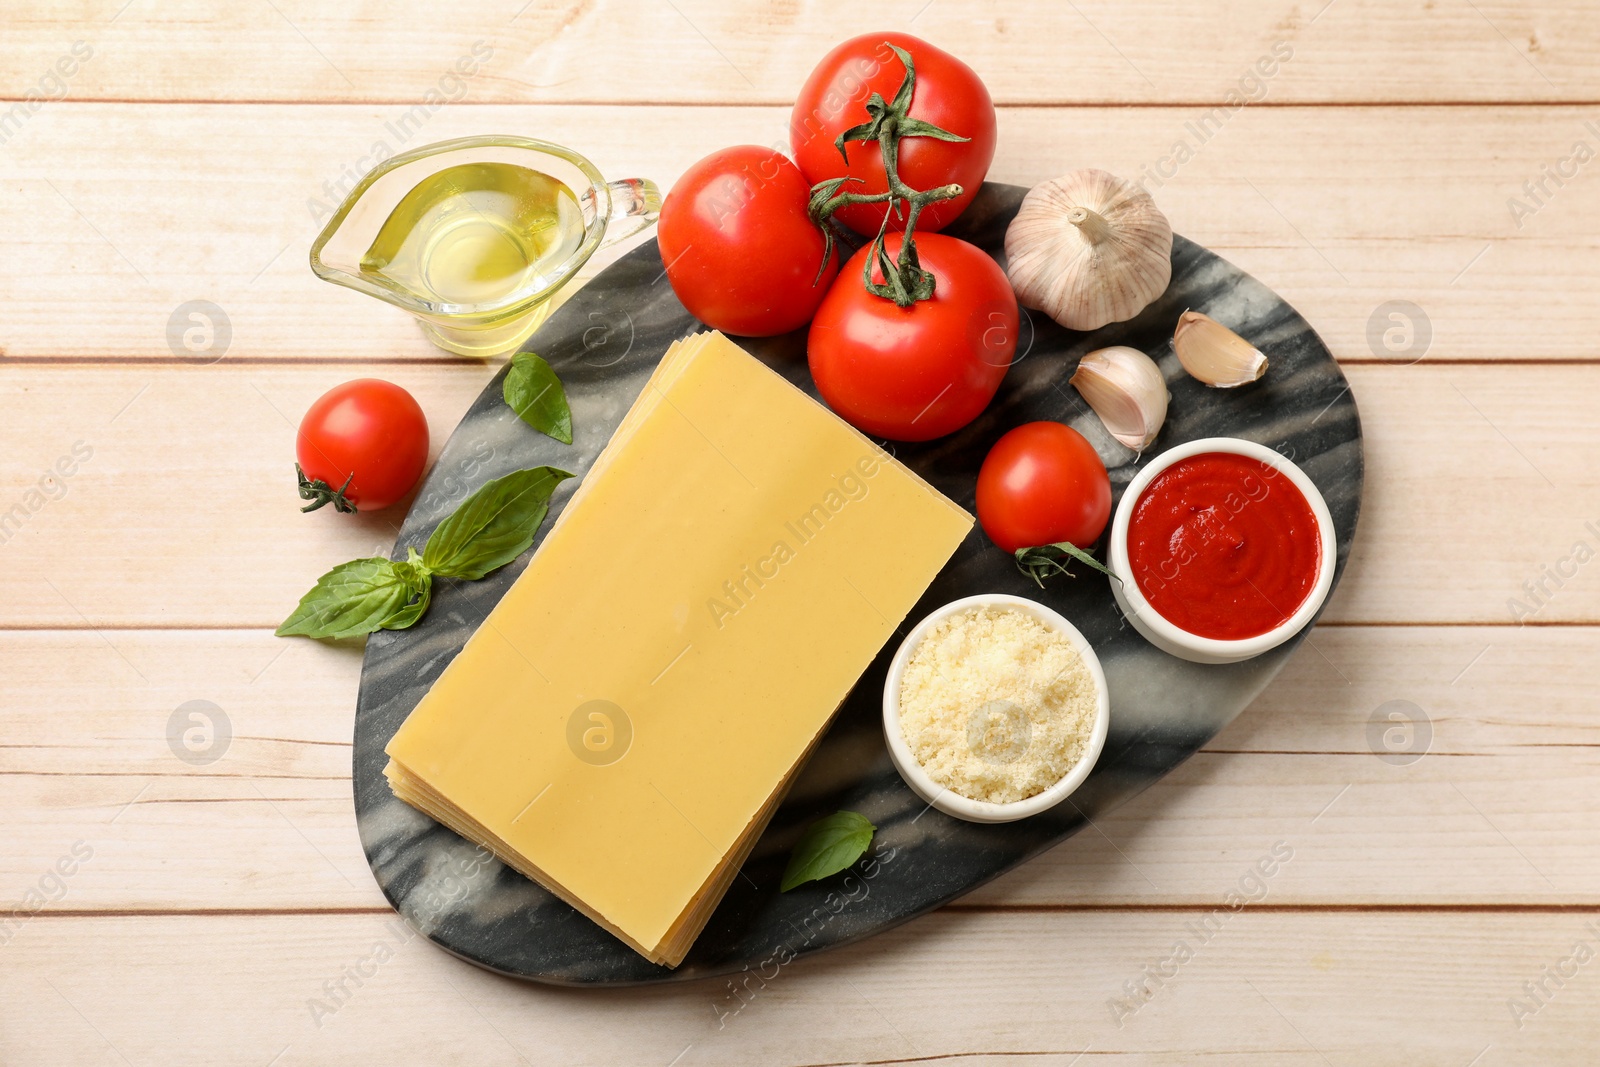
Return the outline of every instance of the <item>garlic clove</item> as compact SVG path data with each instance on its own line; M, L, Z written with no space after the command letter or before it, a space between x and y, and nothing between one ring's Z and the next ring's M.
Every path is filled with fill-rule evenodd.
M1031 188L1006 232L1007 273L1022 305L1042 310L1066 328L1086 331L1133 318L1165 291L1171 279L1172 230L1169 222L1143 187L1102 170L1082 169Z
M1259 380L1267 371L1267 357L1235 332L1202 313L1186 310L1180 318L1174 333L1173 343L1177 356L1187 372L1207 385L1216 388L1232 388Z
M1080 393L1114 438L1130 449L1141 453L1158 435L1167 414L1169 395L1163 376L1155 361L1143 352L1126 346L1115 346L1094 351L1083 356L1070 382Z

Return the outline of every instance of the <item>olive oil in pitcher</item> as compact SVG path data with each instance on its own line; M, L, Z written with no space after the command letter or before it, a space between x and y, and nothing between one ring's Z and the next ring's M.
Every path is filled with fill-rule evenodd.
M456 305L488 304L548 281L567 263L584 238L585 224L577 197L566 184L537 170L503 162L476 162L449 167L426 178L397 203L360 261L360 272L440 303Z
M659 188L644 178L608 182L585 157L559 145L520 136L488 135L438 142L389 158L369 172L343 200L310 248L310 265L316 276L402 308L415 317L424 335L445 351L481 358L512 352L533 335L594 252L653 225L662 203Z

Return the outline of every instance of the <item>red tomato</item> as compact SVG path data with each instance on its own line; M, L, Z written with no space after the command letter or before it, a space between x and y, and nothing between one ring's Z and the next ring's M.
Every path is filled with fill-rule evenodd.
M916 81L908 114L970 140L952 143L925 136L907 136L900 143L897 163L901 180L912 189L925 190L952 183L963 186L962 196L930 205L918 219L919 232L935 232L954 220L975 196L993 159L997 139L994 107L986 87L971 68L948 53L906 33L867 33L836 46L816 67L801 90L791 117L791 147L800 169L811 184L846 176L862 179L845 184L845 191L880 194L888 189L879 142L846 142L847 163L833 143L841 133L870 120L865 105L873 92L892 102L905 76L905 67L886 42L906 50L912 57ZM876 234L885 216L883 204L858 204L842 208L834 216L861 234ZM904 218L890 218L890 230L904 228Z
M408 391L387 381L368 378L347 382L328 391L309 408L299 427L296 443L297 459L306 479L322 482L336 492L350 479L344 498L363 512L383 509L399 501L415 486L427 463L430 435L423 411Z
M689 312L713 329L746 336L770 336L795 330L810 321L838 269L838 256L831 256L819 279L824 255L824 233L808 216L809 184L794 163L775 150L754 146L737 146L716 152L695 164L675 184L663 204L657 228L659 246L673 290Z
M1017 426L999 439L987 455L978 474L976 494L978 516L985 531L995 544L1009 553L1021 548L1067 542L1086 550L1099 539L1111 514L1111 490L1106 468L1091 444L1078 431L1057 422L1040 421Z
M815 315L808 338L808 362L822 399L841 417L868 434L903 441L923 441L949 434L973 421L991 401L1010 364L1017 342L1019 314L1012 287L996 262L974 245L939 233L916 236L921 266L936 277L934 296L905 309L864 289L862 271L872 246L861 248L844 268ZM887 255L897 258L903 238L897 233L886 237ZM883 280L875 264L874 281Z

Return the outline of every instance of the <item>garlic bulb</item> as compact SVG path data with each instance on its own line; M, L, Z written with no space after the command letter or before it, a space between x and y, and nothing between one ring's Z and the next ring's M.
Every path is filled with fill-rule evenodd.
M1178 358L1189 374L1211 387L1232 388L1258 380L1266 373L1267 361L1265 355L1236 333L1202 313L1186 310L1180 318L1174 333L1173 344Z
M1129 448L1141 452L1150 445L1160 431L1167 413L1169 394L1159 367L1147 354L1134 348L1115 346L1094 351L1083 356L1071 381L1114 438Z
M1067 329L1088 330L1132 318L1164 292L1171 278L1172 227L1142 187L1102 170L1084 168L1030 189L1006 233L1005 246L1010 280L1022 305L1042 310Z

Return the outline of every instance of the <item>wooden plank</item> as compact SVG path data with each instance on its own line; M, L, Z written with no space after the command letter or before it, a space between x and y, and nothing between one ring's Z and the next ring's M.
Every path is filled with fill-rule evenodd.
M484 973L373 916L35 919L8 946L0 983L0 1051L13 1067L61 1063L264 1064L292 1067L369 1058L382 1062L497 1065L559 1063L836 1065L862 1063L1194 1064L1198 1058L1259 1067L1447 1064L1582 1063L1600 1034L1592 961L1556 984L1542 976L1573 953L1575 940L1594 944L1593 915L1288 915L1252 912L1247 905L1202 941L1191 930L1204 914L978 915L945 912L920 919L865 944L744 977L646 989L579 991L525 985ZM1542 978L1551 994L1535 1011L1514 1019L1509 1002ZM1130 1011L1124 983L1150 982L1151 995ZM1179 941L1192 951L1173 964ZM1170 976L1146 980L1146 967Z
M771 0L740 5L695 0L662 5L633 0L604 5L546 0L525 4L469 0L452 6L448 20L417 0L387 5L380 20L367 11L286 0L270 5L186 4L176 8L137 0L78 4L76 16L8 14L4 32L14 59L3 91L8 97L62 91L45 77L76 39L93 47L92 58L64 82L72 98L143 100L417 101L430 91L484 102L655 101L787 103L828 48L864 29L907 30L958 54L980 73L995 98L1006 103L1129 103L1219 101L1277 44L1293 58L1266 83L1268 99L1304 102L1594 99L1600 35L1582 0L1534 5L1510 0L1469 5L1345 0L1335 7L1244 0L1223 10L1194 0L1160 0L1135 6L1100 0L1063 4L1041 0L999 8L974 0L896 0L863 22L856 7L838 0L798 5Z
M1361 412L1367 468L1362 513L1346 578L1330 602L1325 617L1328 621L1554 623L1600 619L1600 577L1581 563L1600 548L1600 511L1593 502L1591 463L1600 456L1600 428L1580 413L1600 388L1600 368L1428 366L1365 366L1346 369Z
M1585 312L1600 277L1600 210L1572 155L1576 141L1598 146L1600 107L1249 108L1199 139L1196 108L1006 108L992 178L1027 185L1091 163L1128 175L1155 174L1151 187L1179 231L1229 257L1281 292L1309 318L1343 360L1594 360L1598 354ZM164 106L65 102L42 110L0 155L0 283L10 298L0 348L11 359L189 358L169 337L168 321L180 303L203 298L223 307L232 328L226 360L439 358L402 311L316 279L305 264L309 245L334 202L381 153L456 136L500 130L532 133L584 149L608 175L644 174L667 185L692 162L718 146L736 142L785 143L786 111L772 107L658 108L452 105L402 140L390 132L405 109L394 106ZM1398 299L1421 307L1430 340L1394 353L1383 345L1387 303ZM1556 187L1540 168L1559 164L1578 176ZM1178 167L1173 146L1187 140L1194 156ZM1544 182L1545 194L1524 192L1525 182ZM1513 196L1534 213L1512 213Z
M0 885L30 881L79 841L93 852L61 903L64 907L201 907L384 906L362 856L351 804L350 740L361 649L275 639L263 632L33 632L8 633L0 644L0 807L11 827L6 866L17 863L15 878L0 878Z
M1199 905L1219 898L1280 841L1294 851L1270 885L1270 906L1349 904L1477 906L1600 902L1600 863L1589 844L1600 831L1600 800L1589 787L1600 730L1593 720L1593 628L1321 628L1263 695L1202 753L1090 830L970 896L965 905L1008 908ZM56 909L384 908L361 855L350 804L349 743L359 665L355 649L275 640L262 631L6 632L0 640L0 819L10 830L0 861L0 887L27 884L79 840L95 851ZM1431 735L1421 759L1409 764L1386 763L1374 750L1368 719L1394 699L1415 704ZM232 737L223 748L199 734L183 745L190 701Z
M13 367L0 386L9 405L37 413L40 423L15 438L19 447L4 459L8 564L30 593L8 600L3 618L11 626L229 625L276 626L321 573L345 559L388 553L408 502L382 512L339 516L331 507L303 516L294 486L294 442L298 420L317 396L337 383L363 374L359 367L221 367L210 368ZM432 428L434 455L492 372L480 364L456 366L396 365L382 373L418 397ZM47 483L43 475L75 448L89 453L72 476ZM240 613L240 595L254 606Z
M301 516L292 473L294 425L318 394L362 368L229 364L209 368L117 366L12 366L0 378L11 446L0 460L0 506L11 585L0 618L7 627L276 626L321 572L350 558L388 552L404 509L351 517L325 510ZM1349 572L1326 612L1333 622L1564 622L1600 620L1600 584L1593 569L1573 562L1577 542L1600 547L1600 514L1593 506L1600 462L1600 431L1590 418L1600 400L1600 369L1593 366L1428 366L1352 366L1347 371L1364 417L1368 471L1363 515ZM437 448L493 370L471 362L455 366L394 365L381 372L415 393L429 415ZM93 452L65 482L39 493L40 477L78 444ZM1558 587L1548 568L1572 572Z

